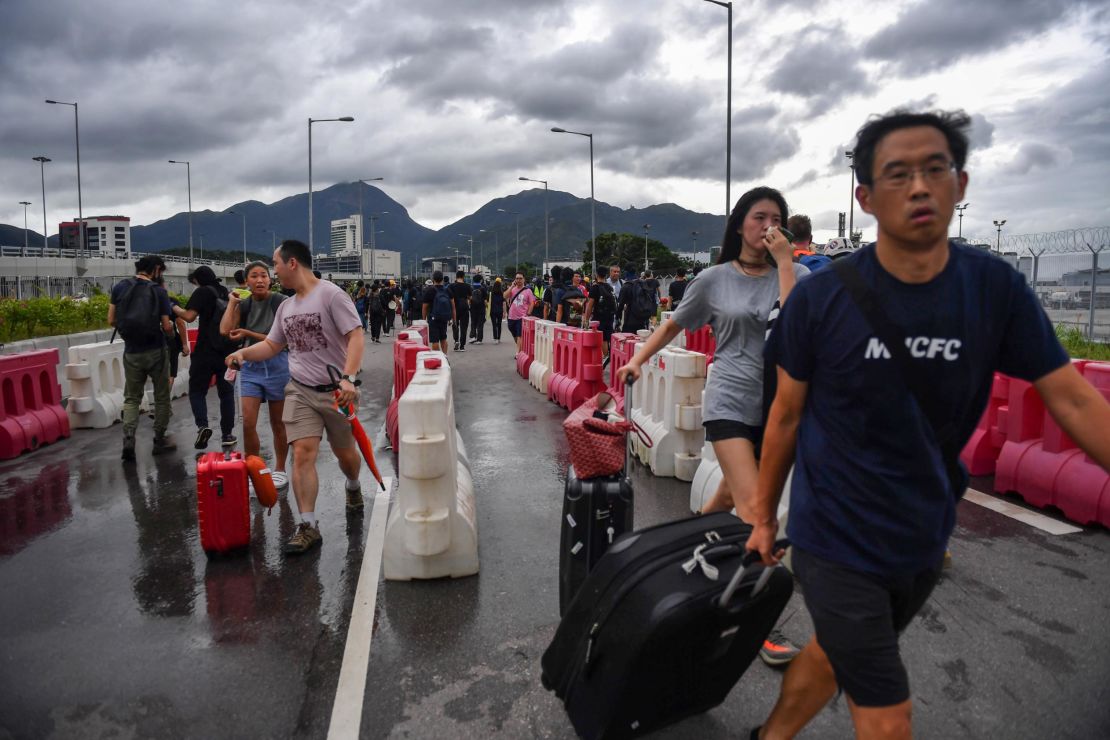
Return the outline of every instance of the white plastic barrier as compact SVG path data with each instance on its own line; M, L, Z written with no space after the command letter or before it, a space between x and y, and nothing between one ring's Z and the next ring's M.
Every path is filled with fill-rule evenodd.
M65 374L70 384L70 397L66 408L72 428L108 428L121 419L124 384L123 354L124 346L122 342L105 342L68 347L68 362L65 368Z
M701 460L701 451L704 441L704 430L702 426L702 398L706 375L706 356L699 353L668 346L653 356L648 364L641 368L641 380L632 387L633 404L631 416L653 442L651 448L645 445L633 434L633 452L659 477L674 477L686 481L692 481Z
M192 354L178 357L178 371L171 389L171 400L188 395L188 385ZM154 398L152 381L148 380L144 392L140 408L144 413L154 410Z
M670 341L669 346L685 349L686 347L686 341L685 332L681 331ZM664 311L661 313L660 326L669 319L673 317L674 311Z
M473 575L479 571L475 499L469 466L461 455L455 421L451 372L445 356L441 352L430 351L418 354L416 373L398 403L399 437L399 486L397 502L389 515L383 559L385 577L390 580L422 579Z
M554 330L558 323L551 321L538 319L535 323L535 345L534 358L529 370L529 383L542 394L547 394L553 367L553 352Z

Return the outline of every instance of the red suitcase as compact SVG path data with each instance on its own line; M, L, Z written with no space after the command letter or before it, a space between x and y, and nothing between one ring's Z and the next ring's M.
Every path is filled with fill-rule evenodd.
M226 552L249 545L250 537L250 516L247 466L242 454L236 451L206 453L197 459L197 498L198 518L202 548L209 554Z

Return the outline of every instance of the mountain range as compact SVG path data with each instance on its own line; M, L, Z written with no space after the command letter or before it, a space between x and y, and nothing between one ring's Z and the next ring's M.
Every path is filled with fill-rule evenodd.
M473 236L475 263L493 264L495 250L499 250L499 267L514 263L518 215L521 260L538 264L544 257L544 189L534 188L490 201L472 213L435 231L413 221L406 208L375 186L359 182L337 184L313 193L315 252L324 255L330 247L330 221L359 213L359 187L366 229L370 228L370 215L375 215L377 248L400 251L406 265L416 258L453 255L456 248L463 254L470 250L468 235ZM308 193L300 193L269 204L251 200L232 204L223 213L209 210L193 212L194 249L199 256L201 247L233 251L242 249L243 221L239 214L245 215L247 245L250 251L268 252L273 242L292 237L307 242ZM650 224L649 236L677 252L704 251L718 243L726 221L722 215L692 212L672 203L623 209L598 200L595 207L596 233L610 232L644 234L644 224ZM567 192L548 190L549 256L555 258L580 256L590 237L590 201ZM178 213L168 218L130 229L133 252L158 252L188 245L188 213ZM25 238L23 228L0 224L0 244L22 246ZM29 235L30 246L42 246L42 236L32 231ZM50 246L57 246L57 236L50 237Z

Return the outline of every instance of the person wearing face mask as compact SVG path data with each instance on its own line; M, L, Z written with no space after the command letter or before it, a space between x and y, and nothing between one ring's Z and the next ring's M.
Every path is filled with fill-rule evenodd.
M780 192L770 187L757 187L740 196L727 222L719 261L689 284L678 310L654 332L627 365L617 371L622 383L629 376L638 380L641 366L683 330L694 331L709 324L717 340L713 371L705 390L703 413L706 440L712 443L723 472L722 485L704 507L703 513L736 509L741 519L750 524L758 473L757 460L762 439L764 366L763 351L768 320L776 301L785 303L798 278L809 271L792 261L792 245L778 227L789 217L786 201ZM774 666L788 662L799 650L776 631L768 637L760 656Z
M262 402L267 403L274 447L273 482L279 490L285 488L289 481L286 469L288 450L285 426L281 419L285 402L285 387L289 380L288 352L283 351L268 360L244 362L239 372L240 389L243 423L244 450L247 455L260 455L260 441L257 430L257 422ZM220 323L220 333L245 347L264 341L271 328L279 305L286 299L285 295L271 291L270 269L264 262L255 261L248 264L245 272L246 288L230 292L227 307Z

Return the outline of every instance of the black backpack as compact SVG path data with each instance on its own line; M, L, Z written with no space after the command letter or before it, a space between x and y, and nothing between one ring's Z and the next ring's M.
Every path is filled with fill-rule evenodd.
M446 286L441 285L435 287L435 295L432 307L431 316L438 320L451 320L453 315L452 310L452 298Z
M600 295L596 302L596 313L600 315L611 316L615 314L616 310L616 300L611 286L603 282L598 284L600 291Z
M160 300L156 285L148 280L132 278L128 290L124 293L116 307L116 329L125 342L140 345L153 345L165 340L161 325Z
M656 304L651 292L642 280L637 280L626 286L626 288L631 289L632 293L629 303L632 313L636 318L641 319L649 317L655 313L656 309Z
M211 289L215 295L215 309L205 324L205 332L208 344L217 354L226 355L238 350L241 344L225 337L220 332L220 326L221 320L228 306L228 300L220 295L218 290L212 286L203 286Z

